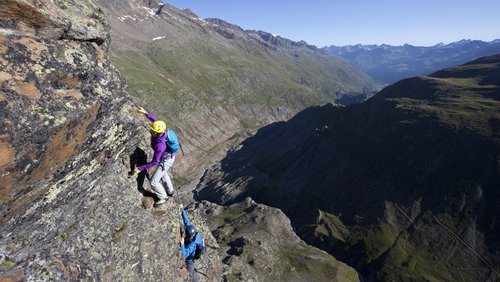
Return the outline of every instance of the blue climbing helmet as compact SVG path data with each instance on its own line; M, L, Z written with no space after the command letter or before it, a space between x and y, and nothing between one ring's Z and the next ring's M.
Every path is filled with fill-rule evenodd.
M190 237L191 237L195 235L196 233L196 229L193 227L195 226L189 225L187 226L186 227L186 232L189 238Z

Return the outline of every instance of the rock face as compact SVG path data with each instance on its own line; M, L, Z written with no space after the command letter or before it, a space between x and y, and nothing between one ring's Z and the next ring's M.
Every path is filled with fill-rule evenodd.
M0 162L1 183L0 188L0 281L32 280L43 281L113 280L183 281L187 279L178 245L180 214L178 206L172 199L160 209L151 210L152 200L145 174L136 178L126 177L132 163L143 162L150 156L147 131L135 120L142 118L132 109L134 105L127 96L123 78L110 63L107 52L109 44L109 28L100 10L90 1L8 1L0 3ZM209 268L207 280L220 281L221 265L215 250L210 247L199 266ZM217 246L201 218L193 217L193 221L213 248Z
M2 204L9 204L16 200L14 204L23 207L36 195L43 194L38 183L48 178L56 182L72 171L83 167L85 161L93 159L97 166L101 160L97 158L105 151L117 146L109 144L114 137L122 142L126 141L130 134L137 133L136 129L131 128L130 119L117 116L115 123L109 118L108 125L101 121L105 112L116 112L122 115L120 110L128 101L125 97L125 84L118 72L111 66L105 50L105 39L109 39L109 34L105 29L102 16L89 11L96 19L83 20L78 16L70 18L69 10L79 8L53 4L31 4L20 1L8 1L0 4L0 14L4 20L3 34L0 38L2 71L0 71L2 120L1 147L4 154L0 168L3 180ZM92 155L86 156L76 156L83 151ZM29 194L28 199L20 200L25 194ZM113 131L117 136L108 136Z
M222 258L224 275L223 276L224 281L359 281L357 272L353 269L338 261L326 253L308 245L297 237L290 224L290 220L278 209L255 203L251 198L247 198L240 203L225 207L204 201L196 205L196 210L210 218L209 225L220 246L219 254Z
M12 34L42 37L50 40L67 39L83 42L94 42L101 46L106 40L109 45L109 28L104 20L103 15L91 1L81 1L77 3L62 1L45 2L41 1L27 1L5 0L0 6L1 25L3 34Z
M353 266L369 280L385 281L428 280L468 280L497 281L500 267L498 243L499 183L500 132L498 111L500 107L500 55L481 59L459 67L443 70L430 76L407 79L386 88L365 103L341 108L330 105L309 108L286 122L276 123L263 128L229 154L219 165L207 170L197 189L196 198L222 204L237 203L251 196L256 202L280 208L290 219L295 230L301 238Z

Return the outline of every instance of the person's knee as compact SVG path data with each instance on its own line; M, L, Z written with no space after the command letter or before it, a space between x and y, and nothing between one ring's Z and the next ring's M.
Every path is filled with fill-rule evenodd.
M164 189L162 184L161 181L162 183L161 177L153 177L150 182L152 187L154 188L152 189L158 190L162 190Z
M157 186L160 184L160 178L154 177L151 179L151 185L156 187Z
M189 265L188 264L187 269L191 278L193 282L197 282L199 281L199 277L194 266L195 265Z

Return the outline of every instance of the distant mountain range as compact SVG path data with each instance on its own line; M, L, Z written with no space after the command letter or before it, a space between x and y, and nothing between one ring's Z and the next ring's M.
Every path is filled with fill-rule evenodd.
M480 57L492 55L500 53L500 39L489 42L475 40L462 40L448 44L439 44L429 47L424 47L414 46L406 44L402 46L380 45L366 45L330 46L321 49L334 55L339 56L352 63L380 83L389 84L393 83L405 78L422 75L427 75L437 70L466 63Z

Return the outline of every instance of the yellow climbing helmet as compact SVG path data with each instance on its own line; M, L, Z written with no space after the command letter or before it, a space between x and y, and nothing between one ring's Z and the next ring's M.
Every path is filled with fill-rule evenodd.
M162 121L156 121L154 122L153 122L150 129L154 132L159 133L164 133L166 129L166 123Z

